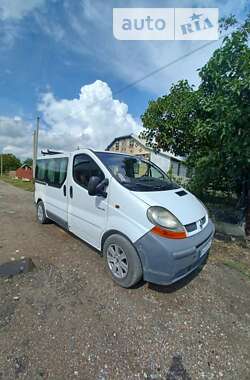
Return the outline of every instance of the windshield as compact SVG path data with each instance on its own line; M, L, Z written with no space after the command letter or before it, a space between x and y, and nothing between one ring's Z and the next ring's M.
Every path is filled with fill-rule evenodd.
M170 190L180 188L177 184L171 181L163 171L155 165L150 162L135 156L123 155L112 153L96 152L97 157L101 160L111 173L122 185L130 190L137 191L159 191Z

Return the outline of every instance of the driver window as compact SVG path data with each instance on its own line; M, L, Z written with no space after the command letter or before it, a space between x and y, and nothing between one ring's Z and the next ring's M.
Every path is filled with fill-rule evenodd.
M75 182L84 188L87 189L89 181L89 179L93 176L97 176L101 178L102 179L104 179L104 174L94 160L89 156L85 154L80 154L74 157L73 170L73 177Z

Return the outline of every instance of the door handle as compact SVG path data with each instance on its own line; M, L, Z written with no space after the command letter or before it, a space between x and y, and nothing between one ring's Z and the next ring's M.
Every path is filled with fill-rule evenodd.
M74 187L70 186L70 198L73 198L73 188Z
M63 188L63 193L65 197L66 195L66 185L64 185Z

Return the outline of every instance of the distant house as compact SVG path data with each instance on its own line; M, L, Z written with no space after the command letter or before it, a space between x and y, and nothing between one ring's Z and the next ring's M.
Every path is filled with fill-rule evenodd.
M107 146L106 151L110 151L123 153L141 156L153 162L158 166L166 173L171 169L173 175L183 177L187 177L187 168L184 162L184 158L175 156L169 152L160 151L159 153L155 153L153 149L147 146L144 140L133 134L122 136L116 138Z
M31 181L33 177L32 167L26 164L25 164L16 170L16 177L23 180Z

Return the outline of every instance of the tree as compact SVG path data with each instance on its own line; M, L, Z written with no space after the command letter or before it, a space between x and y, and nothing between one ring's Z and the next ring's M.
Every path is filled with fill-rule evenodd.
M26 158L22 163L23 165L27 165L31 167L32 167L33 163L33 162L32 158Z
M6 173L10 171L11 170L16 170L17 168L21 166L21 161L13 154L3 154L3 172Z
M243 25L239 26L230 36L225 37L221 47L215 51L207 63L199 72L201 82L197 90L193 89L184 79L171 87L169 94L149 103L148 108L142 117L143 124L145 129L143 134L149 144L158 149L171 150L174 154L187 156L187 165L194 167L194 176L191 183L199 189L209 189L235 192L246 205L248 197L249 217L250 215L250 140L250 50L248 44L248 40L250 29L249 17ZM248 233L250 233L250 219L247 225Z

